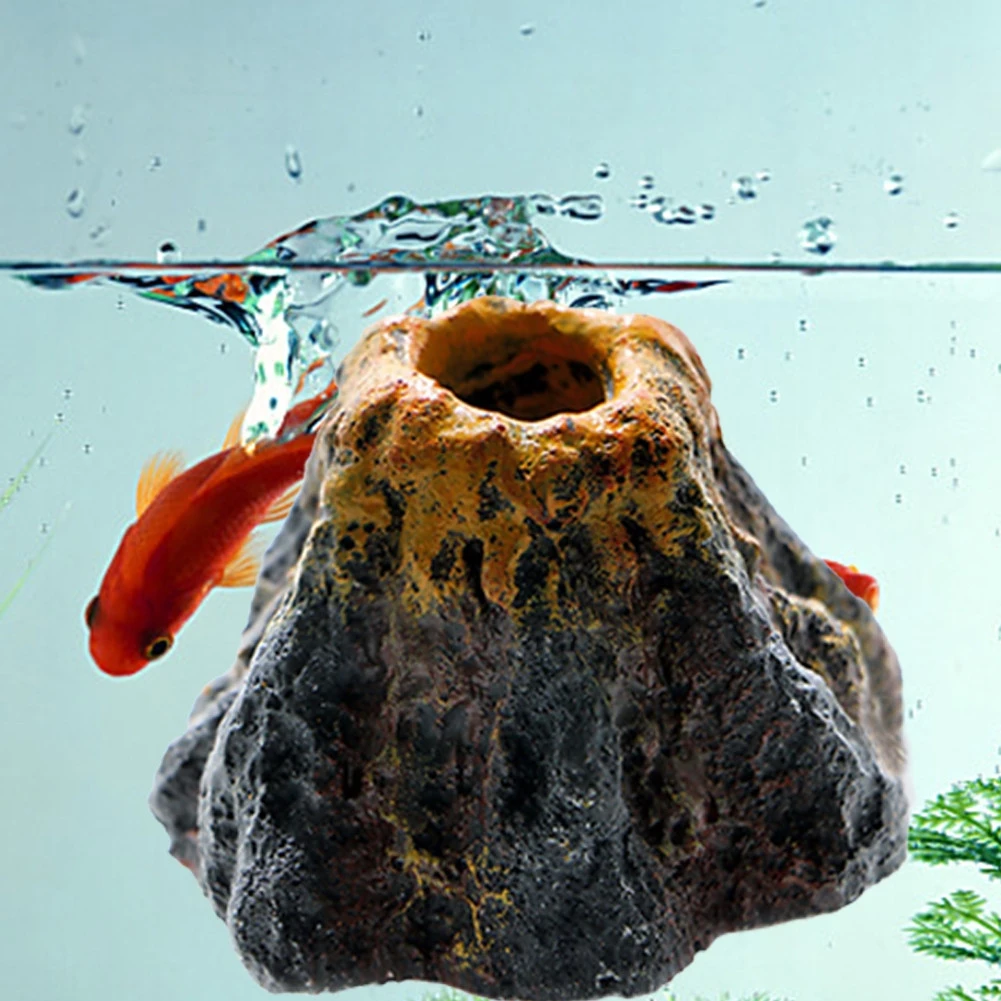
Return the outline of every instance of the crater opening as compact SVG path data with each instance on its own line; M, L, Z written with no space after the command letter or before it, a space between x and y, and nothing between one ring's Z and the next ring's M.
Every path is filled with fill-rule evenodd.
M524 421L538 421L562 413L581 413L606 402L606 377L595 346L583 332L564 333L549 326L542 317L500 313L497 323L431 324L416 348L414 363L417 370L437 381L468 405Z

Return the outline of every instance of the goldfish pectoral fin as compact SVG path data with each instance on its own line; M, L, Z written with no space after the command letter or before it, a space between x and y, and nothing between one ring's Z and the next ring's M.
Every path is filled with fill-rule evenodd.
M292 507L299 492L300 486L297 482L280 495L270 506L261 521L263 523L277 522L286 518Z
M147 461L142 468L137 486L136 499L136 509L137 517L144 513L160 493L184 468L184 460L181 452L175 450L155 452Z
M222 449L225 450L234 447L240 443L242 426L246 413L247 408L243 408L235 417L229 427L223 442Z
M261 541L254 536L249 536L240 549L225 567L218 586L223 587L236 587L251 586L256 583L261 564Z

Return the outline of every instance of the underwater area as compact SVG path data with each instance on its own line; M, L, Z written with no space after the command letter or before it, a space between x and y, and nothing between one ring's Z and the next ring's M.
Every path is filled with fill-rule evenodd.
M265 997L267 963L246 954L243 917L206 860L210 800L217 834L231 819L217 790L225 769L237 789L280 785L241 746L239 712L273 682L265 661L292 646L281 590L317 511L336 511L339 498L307 467L311 504L281 500L319 441L361 394L349 381L373 324L415 339L486 295L511 301L500 312L549 301L564 309L647 315L686 335L710 381L718 428L705 433L745 470L809 552L779 568L773 553L754 582L753 547L740 537L754 610L779 578L809 609L849 608L846 636L861 622L893 647L903 677L899 707L907 766L886 781L910 806L907 861L867 860L849 899L825 887L800 910L808 916L780 920L765 891L748 903L755 927L729 931L723 922L682 946L670 982L650 985L660 1001L831 1001L852 996L883 1001L1001 997L1001 125L996 40L1001 37L1001 8L987 0L958 7L923 1L178 3L163 8L12 3L0 13L0 999ZM298 451L293 473L276 473L262 542L227 563L228 584L253 585L265 543L263 584L252 586L219 586L191 601L182 629L143 636L143 660L127 662L88 642L111 593L100 588L128 527L174 472L234 448L260 491L268 457ZM538 427L554 414L579 419L613 393L584 366L540 354L549 369L460 391L439 357L434 371L465 405ZM404 979L394 969L388 929L371 969L346 988L348 1001L400 1001L467 997L455 988L484 957L452 949L459 980ZM880 781L887 760L840 710L821 671L797 669L851 734L827 767L847 824L856 782ZM512 899L480 854L470 854L468 939L487 957ZM590 950L603 933L592 912L566 905L568 919L524 947L537 953L537 969ZM260 890L258 921L272 955L284 940L334 942L333 932L303 931ZM209 748L192 739L197 768L160 771L165 752L208 718L231 742L205 763ZM490 997L619 996L624 979L589 975L587 992L551 984L476 990ZM708 828L670 827L657 851L700 856ZM423 890L429 849L409 842L398 869ZM441 461L459 472L476 457L458 436L440 442ZM816 569L822 559L856 567L872 593ZM324 987L325 959L302 959L301 991ZM185 566L203 561L220 534L208 526L186 552ZM615 782L622 760L583 754L590 774ZM549 781L542 745L518 744L541 787ZM702 370L679 348L676 386ZM361 905L346 897L330 911L362 924ZM789 750L787 774L771 778L780 792L807 755ZM428 913L426 956L449 916ZM565 373L573 386L556 406L544 397ZM695 779L663 809L687 809ZM249 840L226 864L252 866ZM746 854L748 885L769 887ZM151 593L129 599L129 613L155 603ZM345 765L344 789L368 785ZM699 738L727 747L727 728ZM512 829L535 822L522 803ZM204 799L197 824L184 804ZM289 862L281 892L299 881Z

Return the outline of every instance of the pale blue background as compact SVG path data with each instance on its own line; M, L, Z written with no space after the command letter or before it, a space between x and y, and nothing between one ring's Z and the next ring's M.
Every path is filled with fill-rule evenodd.
M546 224L567 251L606 258L795 258L799 224L820 213L835 217L841 238L832 260L991 258L1001 232L1001 176L979 168L1001 141L1000 6L993 0L859 2L718 0L697 2L177 3L163 5L0 1L0 258L148 257L168 238L190 257L243 255L309 217L361 209L398 190L422 199L477 193L603 191L609 210L602 224ZM212 452L249 390L249 357L234 334L177 311L97 289L50 296L9 282L0 285L0 486L19 468L59 411L66 419L25 489L0 516L0 596L39 545L41 524L57 525L50 549L0 627L0 999L261 999L190 875L166 855L166 837L145 807L153 772L202 685L230 665L248 594L213 594L165 663L121 684L99 675L86 655L81 615L131 514L135 475L151 450L180 445L193 458ZM820 555L857 563L882 581L881 620L904 664L914 785L919 803L958 778L994 773L1001 743L1001 584L994 569L1001 551L997 428L1001 427L1000 291L994 278L742 278L725 288L648 304L690 334L708 364L727 442L790 523ZM983 888L975 873L910 866L839 914L719 940L671 985L683 996L764 990L806 1001L910 1001L977 972L913 956L900 929L926 901L960 885ZM717 219L688 229L661 227L625 205L645 172L678 201L717 203ZM726 205L732 178L766 168L773 174L754 201ZM300 149L304 174L297 184L283 170L286 144ZM77 186L87 194L82 218L69 218L64 199ZM891 199L881 186L893 170L905 175L905 192ZM419 997L419 987L365 991L385 997ZM67 128L77 104L88 120L78 136ZM592 174L603 159L614 174L602 184ZM346 340L362 326L355 314L342 324ZM940 221L951 210L962 218L954 231Z

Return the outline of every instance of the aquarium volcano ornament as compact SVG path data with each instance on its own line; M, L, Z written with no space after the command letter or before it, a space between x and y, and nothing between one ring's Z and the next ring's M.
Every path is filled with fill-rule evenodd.
M339 397L318 434L302 495L264 569L241 659L202 699L187 733L167 753L151 800L178 857L194 871L255 977L271 991L321 991L404 978L435 981L494 998L565 999L653 992L721 934L838 909L902 864L907 839L899 666L869 608L796 538L724 447L703 363L683 333L657 319L484 297L430 320L399 316L372 329L342 365Z

